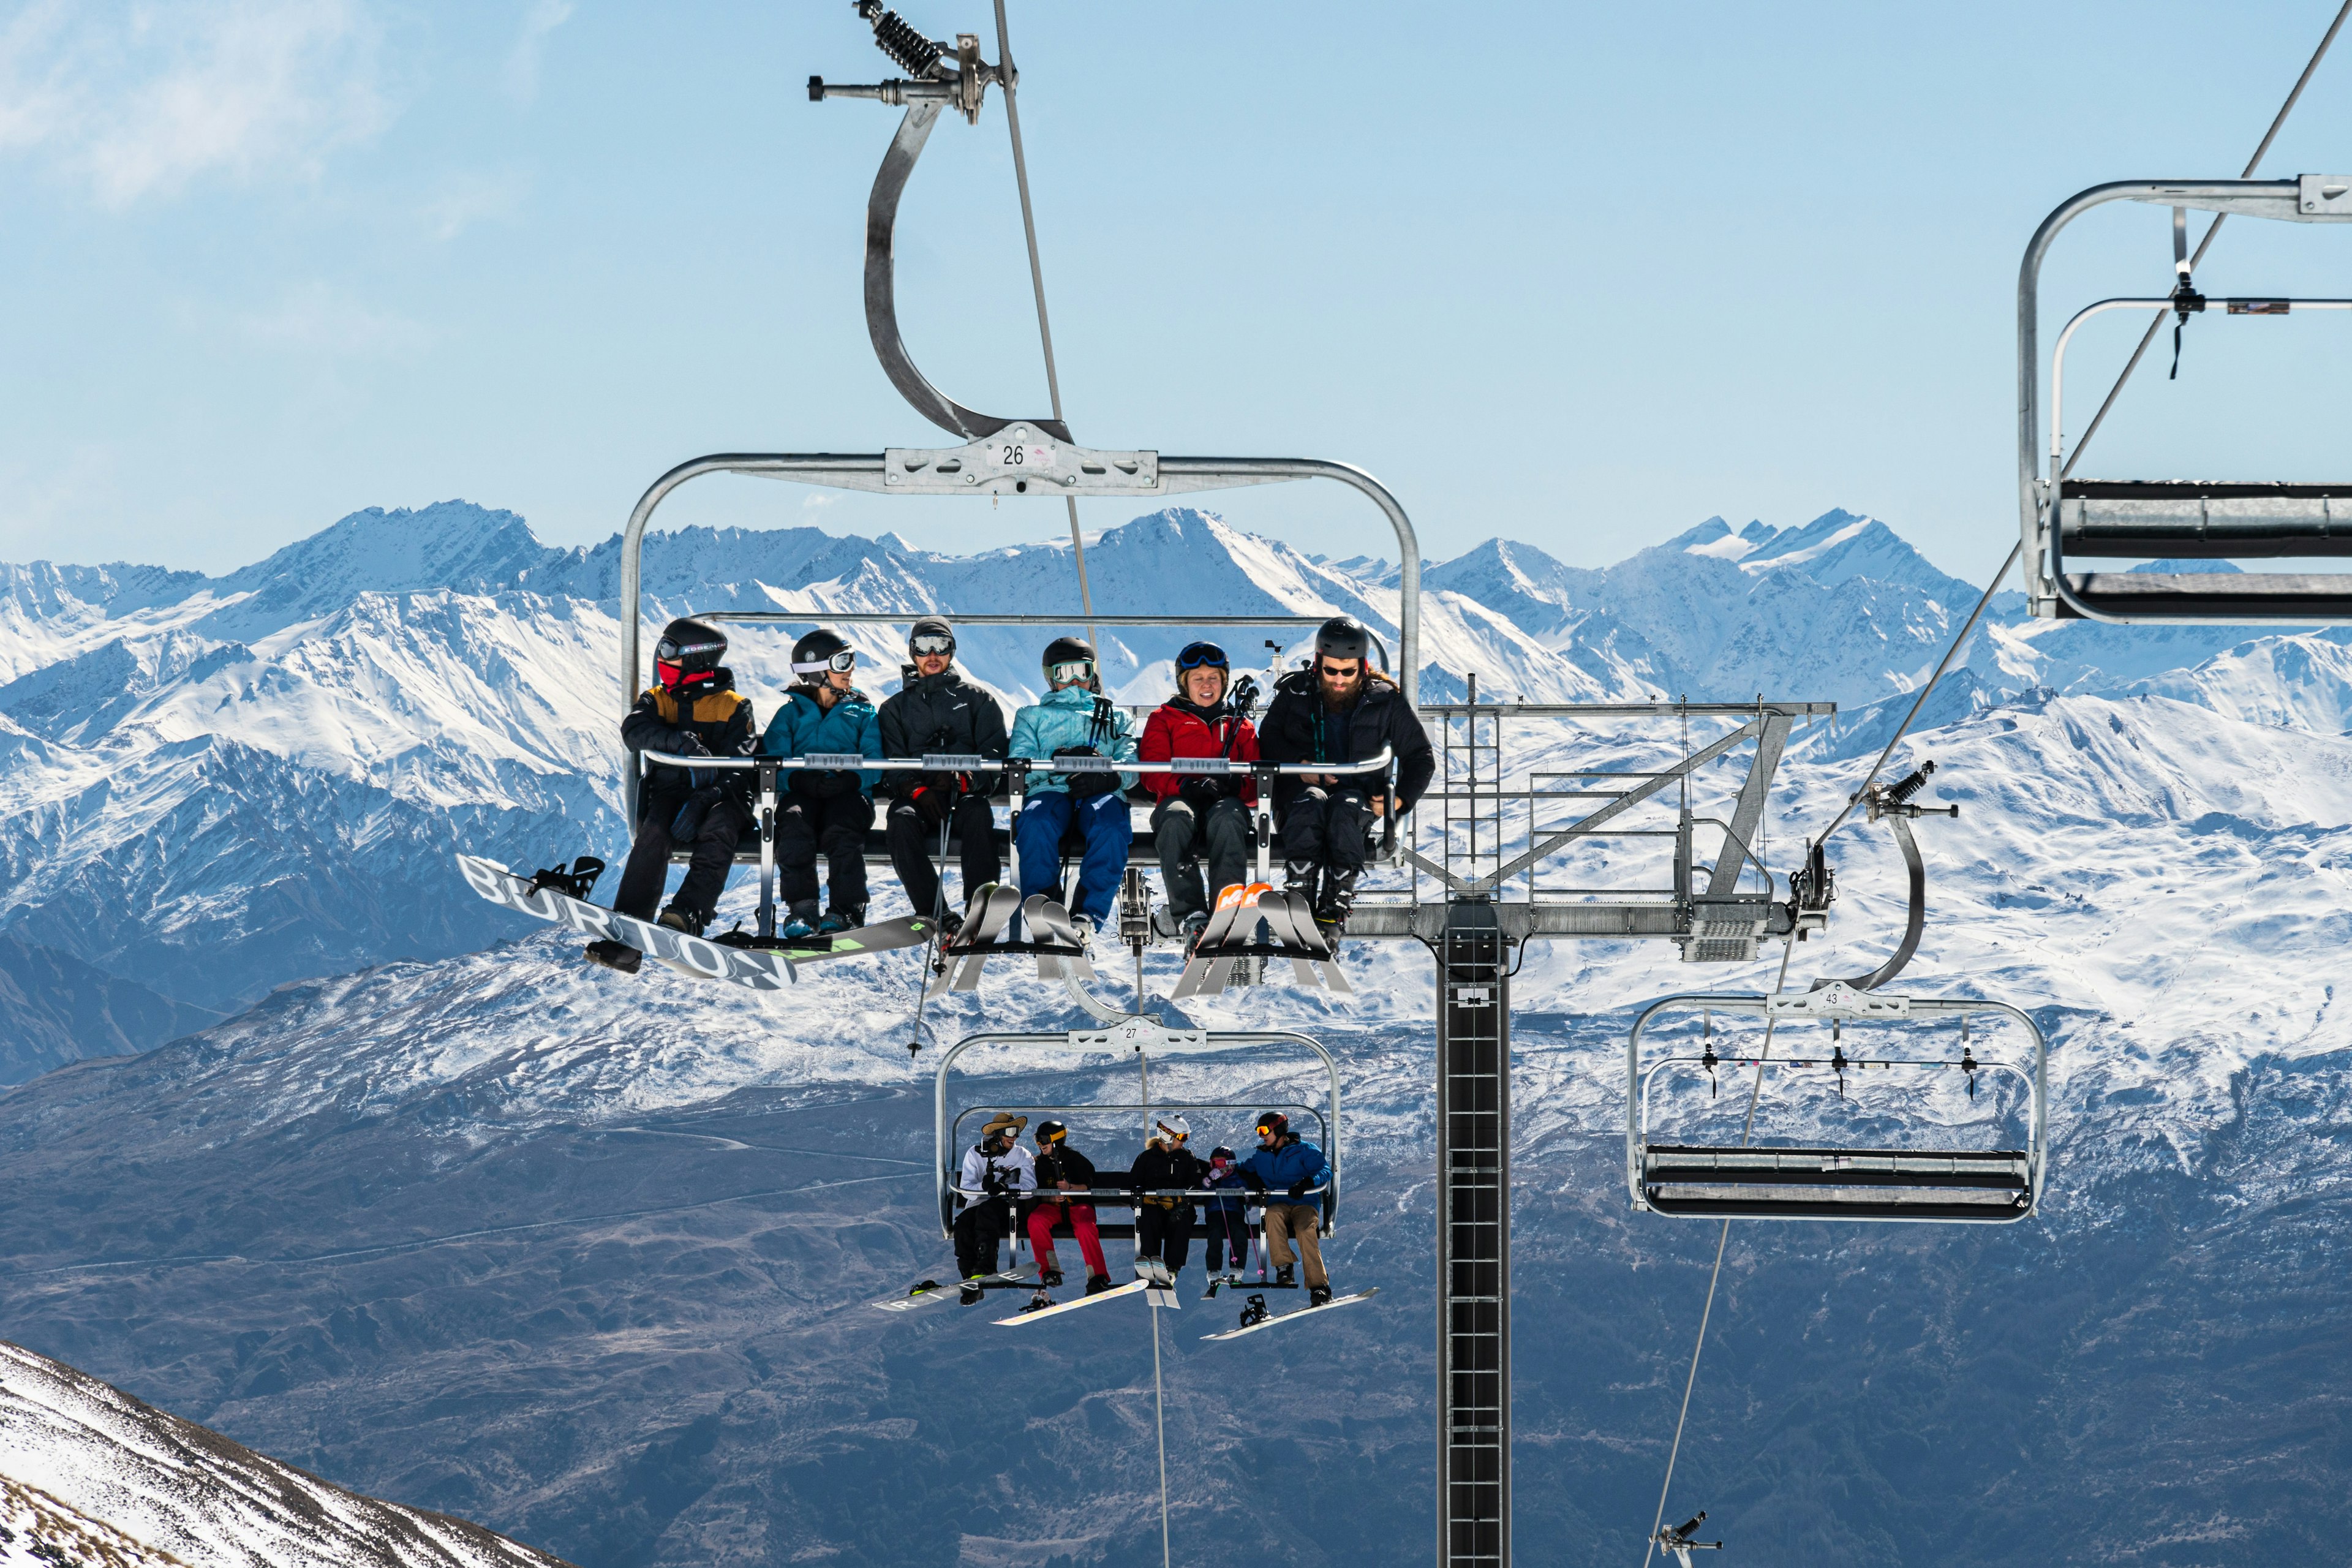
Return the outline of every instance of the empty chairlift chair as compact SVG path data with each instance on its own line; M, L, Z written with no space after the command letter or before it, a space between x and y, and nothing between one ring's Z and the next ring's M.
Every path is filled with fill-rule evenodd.
M2054 210L2036 232L2021 268L2019 328L2021 527L2030 605L2034 616L2137 624L2352 624L2352 571L2083 570L2084 563L2318 562L2352 556L2352 481L2077 479L2070 473L2063 428L2064 357L2077 330L2095 316L2112 311L2175 315L2177 366L2180 331L2193 317L2269 318L2302 312L2352 310L2348 299L2209 298L2196 291L2189 272L2185 215L2193 210L2309 223L2352 221L2352 177L2306 175L2281 181L2123 182L2092 187ZM2046 474L2039 464L2046 436L2038 426L2038 279L2042 260L2061 227L2093 206L2118 199L2165 205L2173 209L2176 287L2169 296L2101 300L2075 314L2060 332L2051 360Z
M1627 1055L1626 1174L1633 1206L1665 1215L1761 1218L2014 1223L2032 1215L2044 1189L2047 1050L2040 1030L2024 1012L2000 1003L1864 994L1839 981L1816 991L1780 995L1693 994L1666 997L1642 1011L1630 1032ZM1753 1142L1739 1128L1754 1091L1765 1137L1777 1136L1791 1098L1822 1114L1814 1126L1868 1121L1877 1129L1934 1116L1937 1079L1989 1141L1891 1137ZM1856 1041L1850 1056L1843 1026L1857 1024L1877 1040L1902 1026L1938 1021L1956 1024L1936 1055L1872 1056ZM1758 1092L1758 1058L1716 1049L1712 1015L1769 1015L1778 1019ZM1684 1049L1643 1063L1643 1038L1663 1016L1696 1014L1707 1018L1698 1055ZM2031 1043L2030 1060L2021 1063L1976 1056L1970 1021L1987 1016L2016 1025ZM1675 1121L1683 1121L1700 1081L1709 1092L1700 1110L1710 1136L1700 1141L1659 1131L1668 1113L1654 1102L1681 1088ZM2014 1128L2023 1135L2010 1146L1988 1146L1990 1135Z

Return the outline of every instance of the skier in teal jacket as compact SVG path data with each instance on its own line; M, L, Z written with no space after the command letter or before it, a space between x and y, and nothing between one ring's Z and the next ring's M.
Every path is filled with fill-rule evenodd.
M1126 792L1139 781L1137 770L1066 772L1031 771L1014 835L1021 895L1060 895L1060 841L1075 820L1084 841L1077 897L1070 904L1074 923L1098 930L1108 919L1126 868L1133 832ZM1048 645L1042 662L1049 690L1044 700L1016 711L1008 751L1013 758L1047 759L1068 755L1098 756L1122 762L1135 758L1138 745L1129 717L1099 694L1098 667L1094 647L1080 638L1062 637Z
M865 924L868 897L865 863L866 838L875 821L874 793L882 774L879 769L800 769L788 771L773 837L781 891L792 916L782 934L788 939L840 932ZM799 639L792 658L796 680L764 732L761 748L764 754L795 759L819 752L881 759L883 752L876 708L853 684L856 656L841 637L821 629ZM815 861L821 850L827 860L830 904L820 917Z

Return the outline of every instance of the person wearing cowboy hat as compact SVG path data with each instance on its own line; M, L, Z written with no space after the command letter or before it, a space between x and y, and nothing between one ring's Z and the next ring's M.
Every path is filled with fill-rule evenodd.
M1052 1236L1056 1225L1067 1225L1088 1268L1086 1293L1090 1296L1110 1288L1111 1281L1099 1237L1096 1207L1092 1202L1054 1195L1058 1193L1087 1193L1097 1184L1097 1173L1090 1160L1066 1143L1067 1127L1060 1121L1045 1120L1037 1124L1035 1169L1038 1199L1026 1222L1034 1257L1037 1262L1041 1292L1062 1284Z
M1189 1150L1190 1125L1181 1113L1171 1113L1155 1121L1156 1133L1134 1163L1129 1183L1135 1205L1137 1276L1169 1286L1184 1265L1192 1230L1192 1199L1172 1194L1197 1189L1208 1167Z
M984 1297L981 1279L996 1271L999 1242L1010 1232L1015 1205L1036 1187L1034 1160L1017 1140L1028 1119L999 1111L982 1128L980 1141L965 1154L956 1194L959 1205L954 1230L961 1305L975 1305Z

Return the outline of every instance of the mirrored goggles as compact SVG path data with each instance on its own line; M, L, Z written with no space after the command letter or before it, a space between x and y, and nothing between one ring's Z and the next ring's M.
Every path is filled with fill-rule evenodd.
M909 650L917 657L942 656L953 654L956 647L955 639L951 636L941 634L920 634L909 639Z
M832 655L824 661L814 663L794 663L792 668L796 674L817 674L824 671L847 672L855 668L856 655L854 650L845 648Z
M1087 682L1093 678L1095 667L1091 660L1063 661L1047 667L1045 672L1049 681L1057 685Z
M1205 666L1230 669L1228 657L1222 647L1211 642L1202 641L1189 644L1177 655L1176 665L1179 671L1187 671Z

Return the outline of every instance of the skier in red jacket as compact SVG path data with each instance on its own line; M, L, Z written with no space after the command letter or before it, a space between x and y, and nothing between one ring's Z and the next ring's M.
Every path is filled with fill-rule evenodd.
M1255 784L1245 775L1209 775L1145 773L1142 783L1158 798L1152 818L1169 909L1189 939L1205 922L1208 908L1225 888L1247 881L1249 808L1255 801ZM1165 762L1176 757L1223 757L1245 763L1258 759L1258 740L1253 723L1226 702L1231 670L1225 651L1212 642L1196 642L1181 650L1176 662L1179 693L1149 716L1136 753L1139 762ZM1210 882L1205 891L1197 856L1205 847Z

